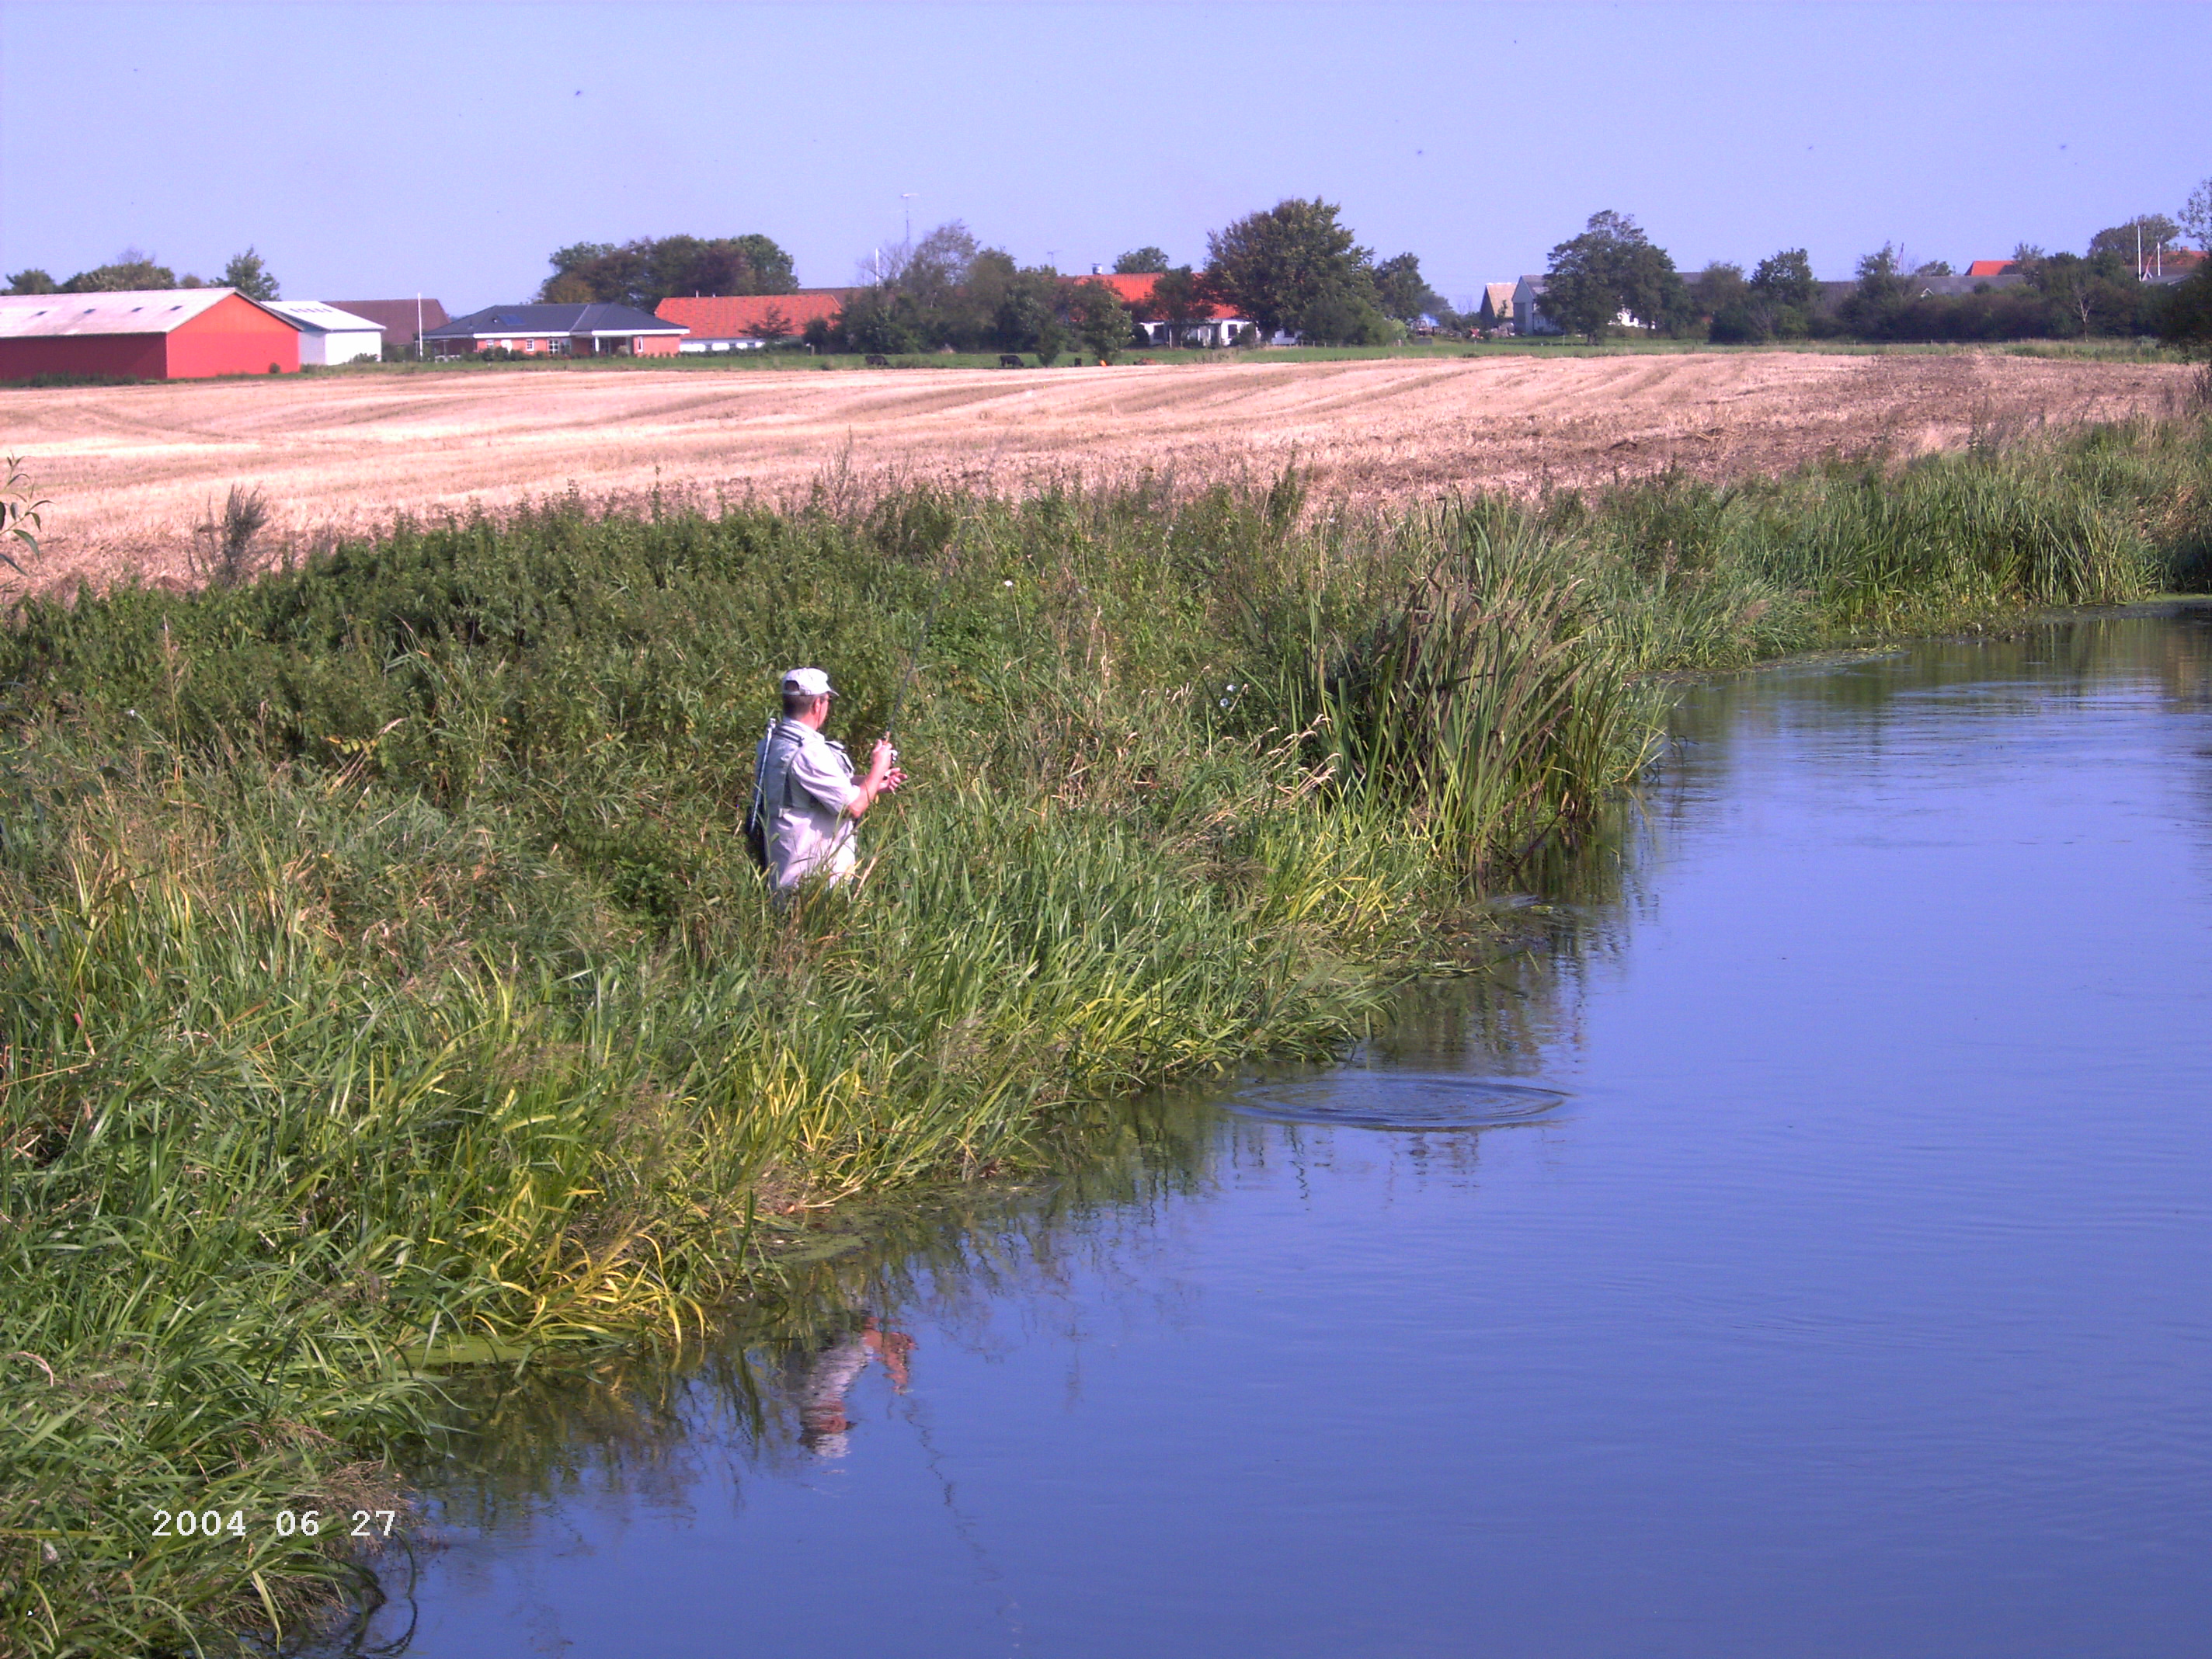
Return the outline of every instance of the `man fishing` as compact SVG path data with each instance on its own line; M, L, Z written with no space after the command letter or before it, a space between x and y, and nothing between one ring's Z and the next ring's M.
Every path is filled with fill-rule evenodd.
M763 738L757 757L755 810L775 890L783 895L817 872L832 884L848 879L857 864L853 835L856 823L882 796L894 792L906 781L888 735L875 742L866 777L855 781L855 767L842 745L822 736L836 691L823 670L807 666L789 671L781 682L782 717Z

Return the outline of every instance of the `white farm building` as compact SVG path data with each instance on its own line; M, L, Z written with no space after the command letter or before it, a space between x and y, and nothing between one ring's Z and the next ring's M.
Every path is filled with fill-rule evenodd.
M267 302L268 307L296 325L300 330L300 360L301 366L333 366L362 360L381 361L384 331L382 325L323 302L309 301L274 301Z

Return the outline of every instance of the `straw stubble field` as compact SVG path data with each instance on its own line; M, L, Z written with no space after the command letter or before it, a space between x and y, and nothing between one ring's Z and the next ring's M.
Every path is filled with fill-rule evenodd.
M1712 478L1777 472L1826 455L1957 447L1976 431L2163 412L2179 398L2187 372L2178 366L1971 354L1852 356L1759 352L1653 356L1210 364L1011 372L953 370L884 374L515 371L385 372L257 381L9 391L0 406L0 445L26 456L49 508L46 580L187 581L191 532L233 483L262 488L271 510L271 542L299 548L388 525L398 513L433 517L576 489L594 499L666 488L787 501L821 483L860 490L921 480L1015 492L1044 479L1119 482L1148 471L1192 481L1271 475L1295 456L1319 497L1382 502L1483 488L1526 494L1680 469Z

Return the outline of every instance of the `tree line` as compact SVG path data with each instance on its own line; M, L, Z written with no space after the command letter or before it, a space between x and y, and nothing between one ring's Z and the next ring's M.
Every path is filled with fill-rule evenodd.
M5 293L10 295L35 295L43 294L137 291L217 287L234 289L252 299L266 301L280 297L279 283L252 246L229 260L221 277L213 281L189 272L181 276L155 257L134 248L125 250L108 264L76 273L65 281L57 282L47 270L33 267L7 276Z
M1147 295L1133 305L1103 281L1067 281L1050 264L1022 265L1006 250L984 246L957 220L938 227L916 241L871 258L837 322L812 324L806 338L818 349L891 353L945 349L1033 352L1048 363L1068 349L1105 360L1146 341L1139 324L1196 324L1225 310L1246 325L1243 344L1287 333L1319 344L1379 344L1395 340L1422 314L1451 314L1421 276L1418 257L1409 252L1379 260L1342 222L1338 204L1292 198L1209 234L1206 264L1176 265L1158 246L1141 246L1116 259L1115 273L1156 276Z
M1960 292L1948 262L1914 262L1893 242L1865 255L1841 294L1814 278L1804 248L1781 249L1751 268L1721 261L1686 278L1632 216L1608 210L1592 216L1583 232L1552 249L1540 309L1556 327L1592 339L1630 331L1732 344L1824 337L1898 343L2158 335L2181 343L2212 337L2197 319L2210 301L2212 258L2201 259L2179 285L2145 280L2142 270L2173 258L2192 241L2200 255L2212 254L2212 178L2194 191L2176 217L2148 212L2097 232L2081 253L2017 246L2003 283L1984 281Z

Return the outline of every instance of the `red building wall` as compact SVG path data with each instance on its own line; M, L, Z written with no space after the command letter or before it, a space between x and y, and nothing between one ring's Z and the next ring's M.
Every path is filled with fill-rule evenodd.
M274 367L278 372L292 373L299 370L299 331L295 326L234 294L167 334L167 379L195 378L234 374L266 374Z
M166 378L166 337L155 334L0 338L0 380L23 380L45 374L100 379L152 380Z
M282 373L300 369L298 329L234 294L167 333L114 334L0 338L0 380L20 380L46 374L101 379L155 380L268 373L272 364Z

